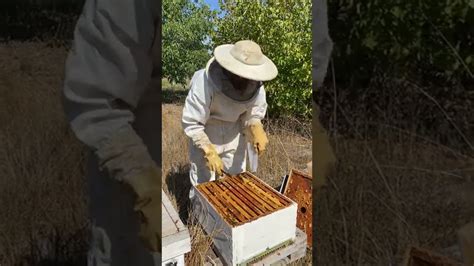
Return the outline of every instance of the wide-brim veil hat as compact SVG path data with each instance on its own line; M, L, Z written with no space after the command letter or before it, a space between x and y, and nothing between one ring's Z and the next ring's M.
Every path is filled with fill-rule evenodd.
M277 68L270 58L264 55L259 45L253 41L247 40L239 41L234 44L227 44L221 45L215 48L214 53L215 60L225 69L234 74L250 80L261 81L268 81L274 79L278 74Z

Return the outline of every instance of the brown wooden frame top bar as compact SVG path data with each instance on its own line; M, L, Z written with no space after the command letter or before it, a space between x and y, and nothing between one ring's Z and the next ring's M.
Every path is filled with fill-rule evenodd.
M232 176L226 174L221 178L215 181L208 182L195 186L201 193L214 207L217 211L225 220L230 226L235 226L247 223L293 204L290 200L266 184L257 177L247 171L240 174Z

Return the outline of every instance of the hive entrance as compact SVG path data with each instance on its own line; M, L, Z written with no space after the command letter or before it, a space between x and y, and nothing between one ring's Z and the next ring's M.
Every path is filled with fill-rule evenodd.
M245 172L234 176L226 175L222 178L218 180L201 184L196 187L214 207L217 211L225 220L229 225L234 226L243 224L264 216L291 205L290 201L264 183L256 177L248 172Z

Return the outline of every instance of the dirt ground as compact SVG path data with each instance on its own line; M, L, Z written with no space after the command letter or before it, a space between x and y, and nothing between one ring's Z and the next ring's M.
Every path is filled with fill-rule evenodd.
M355 140L339 136L331 138L338 160L337 172L328 179L328 187L321 190L316 195L314 236L317 253L313 261L321 265L393 265L400 262L408 245L416 245L459 259L455 233L459 227L474 219L474 159L454 149L413 134L386 129L381 131L378 138ZM0 47L0 265L75 265L84 265L88 241L87 200L83 178L84 150L71 133L63 115L60 93L66 51L62 48L53 48L41 43L11 43ZM163 184L184 218L186 214L187 143L179 123L181 107L175 103L186 94L163 91L170 103L163 106ZM311 158L311 140L295 133L289 128L267 123L271 142L267 152L262 158L258 175L272 186L276 186L291 167L302 169L306 161ZM194 251L186 259L191 262L200 262L204 250L209 247L209 241L195 225L190 224Z

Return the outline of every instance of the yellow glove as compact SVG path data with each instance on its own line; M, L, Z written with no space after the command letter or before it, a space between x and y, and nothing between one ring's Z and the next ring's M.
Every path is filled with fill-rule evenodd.
M204 155L204 156L207 162L206 164L209 169L212 173L213 170L217 176L221 176L222 174L223 167L223 163L217 152L215 148L212 144L209 144L203 147Z
M313 140L315 149L313 155L313 160L315 164L314 170L316 187L325 186L327 177L335 168L336 159L329 141L329 139L325 129L321 126L319 119L319 110L316 106L316 119L313 120L313 133L314 131Z
M134 209L140 215L140 228L139 237L146 248L153 252L161 252L161 211L160 213L161 191L159 170L156 166L143 171L139 174L126 179L124 182L131 186L137 196Z
M315 143L315 153L313 156L315 162L315 166L314 170L316 186L322 186L326 184L327 176L331 174L334 170L335 166L335 157L329 142L327 135L323 134L319 134L315 133L313 140Z
M247 128L247 134L248 143L249 141L260 156L265 150L268 143L268 139L261 123L262 122L260 122L249 125Z

